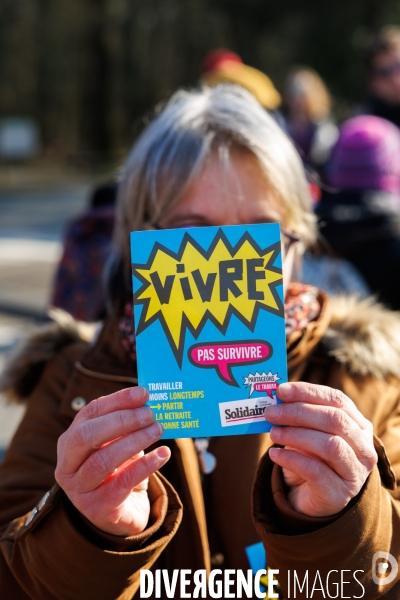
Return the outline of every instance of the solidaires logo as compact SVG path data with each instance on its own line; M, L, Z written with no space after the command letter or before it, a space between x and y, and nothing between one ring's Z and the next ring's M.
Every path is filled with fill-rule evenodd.
M249 398L244 400L231 401L227 402L219 403L219 408L222 427L255 423L265 422L264 412L267 405L276 404L276 399L268 396L264 396L253 399Z

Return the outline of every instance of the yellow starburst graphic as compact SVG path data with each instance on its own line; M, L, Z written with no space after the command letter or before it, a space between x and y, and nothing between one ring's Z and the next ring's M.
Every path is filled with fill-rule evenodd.
M181 365L186 328L197 338L205 324L209 319L224 335L233 314L253 332L259 310L263 309L281 317L284 315L282 302L275 287L282 283L282 270L274 265L280 251L280 241L262 250L247 231L236 245L231 245L221 228L215 236L208 249L204 249L189 233L185 232L180 248L176 253L159 243L155 243L146 264L132 264L133 274L140 285L135 291L134 302L143 305L137 331L137 336L158 319L161 323L177 362Z

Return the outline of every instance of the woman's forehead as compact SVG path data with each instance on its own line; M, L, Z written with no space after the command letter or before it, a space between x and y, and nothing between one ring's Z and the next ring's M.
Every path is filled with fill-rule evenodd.
M284 216L277 200L276 195L271 188L255 157L248 154L241 154L233 153L226 162L216 155L210 157L199 177L195 179L181 199L168 216L168 222L174 225L173 221L193 217L199 220L203 218L208 223L218 225L247 223L271 221L281 221Z

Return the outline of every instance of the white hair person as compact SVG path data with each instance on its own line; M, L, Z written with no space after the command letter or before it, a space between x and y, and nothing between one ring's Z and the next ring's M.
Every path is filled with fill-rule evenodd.
M134 145L127 160L119 191L115 233L115 246L126 264L130 264L129 253L129 231L143 229L146 223L156 225L180 200L189 186L200 175L209 157L217 155L223 162L228 163L231 153L251 153L257 160L275 197L284 209L290 230L301 238L304 247L314 242L316 235L315 219L312 210L311 200L302 162L289 138L249 92L235 85L221 85L216 87L190 91L179 91L173 95L165 107L143 132Z

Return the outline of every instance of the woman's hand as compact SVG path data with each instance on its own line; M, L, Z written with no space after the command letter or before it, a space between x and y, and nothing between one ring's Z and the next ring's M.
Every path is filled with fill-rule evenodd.
M123 390L105 397L92 401L79 412L70 427L60 437L58 443L58 457L55 478L70 500L79 511L98 528L106 532L121 536L130 536L140 533L146 528L149 516L150 506L147 493L148 477L166 463L170 456L170 449L162 446L147 454L142 451L158 440L162 434L162 427L153 421L154 417L151 410L143 406L148 398L148 391L140 386Z
M359 493L369 474L377 462L377 455L374 448L372 424L360 413L352 401L340 391L324 386L300 382L280 385L277 393L283 404L268 406L265 412L266 420L277 425L271 429L271 440L285 448L271 448L269 454L272 460L283 468L284 479L289 488L288 498L294 509L300 513L315 517L328 516L338 513Z

